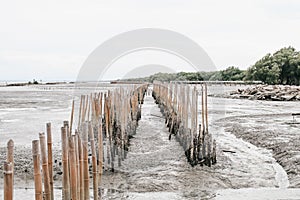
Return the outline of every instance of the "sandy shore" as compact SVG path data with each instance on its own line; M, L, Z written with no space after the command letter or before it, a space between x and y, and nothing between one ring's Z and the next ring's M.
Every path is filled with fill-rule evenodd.
M248 141L256 146L266 148L272 150L273 155L279 164L284 168L288 175L290 184L290 187L299 188L300 186L300 160L299 145L300 137L299 132L300 124L299 120L293 121L290 113L285 113L283 114L276 114L245 116L234 117L226 118L226 124L225 131L229 132L246 141Z

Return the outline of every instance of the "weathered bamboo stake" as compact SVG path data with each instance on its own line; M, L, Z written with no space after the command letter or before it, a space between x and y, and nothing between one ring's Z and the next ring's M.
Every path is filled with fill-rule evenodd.
M69 176L69 172L68 157L69 157L68 152L68 137L67 133L68 131L66 126L61 128L62 149L62 157L63 175L63 199L65 200L69 200L70 198L70 184L69 180L70 180Z
M77 199L80 199L80 169L79 164L80 166L79 161L79 153L78 138L79 137L78 132L79 131L75 130L75 137L74 141L75 143L75 147L76 163L76 169L77 175L76 173L77 178L76 176L77 182Z
M107 140L106 144L107 156L106 154L107 158L107 164L108 168L110 163L111 162L110 155L110 124L109 126L110 122L110 118L109 105L109 95L107 95L107 97L105 99L105 114L104 112L105 116L105 120L106 136L106 142Z
M216 164L217 160L216 159L216 141L214 138L213 143L212 156L212 164Z
M7 162L12 164L12 169L14 169L14 144L13 140L10 139L7 144Z
M83 153L82 140L80 136L78 134L78 147L79 163L79 177L80 193L80 200L84 200L84 170L83 172L84 168Z
M98 168L99 176L99 183L101 183L101 178L103 171L103 141L102 124L102 97L103 93L100 93L99 102L98 107L99 105L98 112L100 112L96 115L99 116L98 123L98 156L99 164Z
M75 102L73 99L72 104L71 116L70 121L70 129L69 130L71 136L72 134L73 123L74 113L74 102Z
M53 164L52 147L52 136L51 127L51 123L47 123L46 125L47 135L47 144L48 160L49 177L50 188L51 198L53 200L54 200L54 189L53 172Z
M70 178L71 194L71 198L72 200L76 200L78 199L77 194L77 178L76 161L75 143L75 135L71 135L73 136L69 137L69 155L70 173Z
M40 133L39 136L40 144L41 154L42 164L42 168L44 184L44 190L45 200L51 200L51 190L50 183L49 172L48 163L46 145L45 135L44 133Z
M99 164L98 168L99 176L99 184L101 183L101 179L103 172L103 144L102 127L102 120L99 120L98 135L98 148Z
M94 94L90 94L90 109L91 117L91 121L94 125L95 121L94 123L95 117L95 101L93 95ZM88 121L90 121L89 119Z
M80 104L78 116L78 127L77 125L79 131L79 128L81 124L81 120L83 107L83 103L84 99L83 101L83 95L81 95L80 102Z
M94 136L93 128L91 123L89 123L88 132L90 139L91 148L92 154L92 167L93 183L94 199L98 199L98 186L97 169L97 159L95 143Z
M205 104L204 100L205 102L204 93L204 89L203 85L201 85L202 93L201 98L202 96L202 103L201 101L202 105L202 120L201 127L201 131L203 134L203 138L201 138L201 143L204 138L204 130L206 129L205 124Z
M194 161L194 137L196 130L195 132L196 127L195 120L196 117L195 112L195 87L194 90L191 91L191 95L192 101L190 108L191 116L191 126L190 143L191 148L190 154L190 158L193 163Z
M85 116L86 104L85 95L82 95L82 111L80 117L81 115L81 120L80 124L82 125L82 124L85 120ZM78 126L81 127L83 126Z
M205 121L206 125L206 133L208 133L208 110L207 95L207 84L205 84L205 117L206 123Z
M120 154L122 155L120 155L122 162L124 159L124 152L125 148L124 144L125 145L124 141L125 139L126 125L127 111L128 113L127 108L127 96L126 98L124 89L122 89L121 98L122 99L121 102L121 114L122 112L121 121L121 143L120 150L121 150Z
M7 162L12 164L12 172L13 170L12 176L12 180L14 184L14 143L12 139L10 139L7 144Z
M4 164L4 200L12 200L13 198L13 164L9 162L5 161Z
M40 164L39 141L40 140L33 140L32 143L32 152L34 168L34 174L35 192L35 199L38 200L42 200L43 198L42 184L42 180Z
M211 138L211 134L207 134L207 142L206 147L207 145L207 150L206 163L208 167L211 167L211 143L212 139Z
M201 155L204 160L202 160L206 162L207 156L207 137L206 126L206 122L205 99L205 85L203 84L201 85L202 93L202 111L202 118L201 129L200 136L202 136L200 141L201 143L201 151L202 155Z
M109 109L110 115L111 116L110 123L107 125L110 127L109 130L109 143L111 159L111 169L113 173L114 171L114 161L115 161L114 157L115 155L114 150L113 137L112 139L113 135L113 126L112 126L114 122L114 110L113 105L112 98L110 98L110 111Z
M194 109L195 115L195 133L194 137L195 143L195 153L194 151L196 161L198 162L199 144L198 146L199 142L198 138L198 91L195 85L194 89L195 95L195 111Z
M83 152L83 168L84 192L84 200L89 200L90 196L89 191L89 174L88 157L88 125L86 121L83 125L83 135L82 140L83 146L82 144Z
M86 121L86 118L88 122L88 116L86 116L90 114L88 113L89 107L89 99L87 95L86 98L85 106L84 115L84 121Z
M87 121L90 121L90 114L92 107L92 101L89 101L89 99L87 96L87 103L88 101L87 108Z

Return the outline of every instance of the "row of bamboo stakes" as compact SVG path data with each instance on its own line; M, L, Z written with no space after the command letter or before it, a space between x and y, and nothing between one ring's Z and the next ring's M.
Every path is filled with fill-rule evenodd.
M141 114L141 107L148 85L143 85L127 86L127 88L117 88L111 91L104 93L96 93L88 95L82 95L80 99L77 129L73 132L75 103L73 100L70 122L65 120L61 129L61 141L62 179L62 196L64 200L76 200L101 199L101 192L100 188L102 175L107 171L113 171L122 165L122 161L126 158L129 144L129 138L135 133ZM193 165L200 164L204 164L210 166L216 163L216 143L208 132L207 87L205 84L201 85L201 99L202 106L201 119L201 123L198 127L198 90L186 84L178 84L176 83L164 84L156 82L153 86L153 90L152 94L165 116L166 122L170 132L170 140L172 133L183 147L189 162ZM39 140L32 140L32 151L34 174L35 200L54 200L54 194L52 136L51 123L46 123L46 133L39 133ZM13 200L13 177L14 161L13 154L14 144L11 139L7 145L7 159L4 163L4 200ZM89 195L91 187L93 191L93 196Z
M125 88L118 88L102 93L95 93L88 95L82 95L80 99L77 129L73 132L75 103L73 100L70 121L64 121L61 130L61 146L62 176L62 199L67 200L78 200L101 199L101 189L100 191L101 177L105 171L114 171L116 167L120 167L127 154L129 143L129 138L135 133L141 114L141 107L148 85L132 85ZM46 136L44 132L39 133L39 140L32 140L32 149L35 196L35 200L54 200L53 160L52 143L52 134L51 123L46 123ZM8 143L7 160L4 164L4 200L13 200L13 142L11 139ZM90 189L93 189L93 195L90 194ZM88 156L91 155L91 160Z
M198 164L210 166L216 163L216 142L212 137L208 130L208 116L207 93L207 84L201 84L201 124L198 125L199 119L198 110L199 92L196 86L192 87L190 84L167 83L155 82L153 86L153 96L165 117L166 123L170 133L169 140L173 134L183 147L188 160L193 167Z

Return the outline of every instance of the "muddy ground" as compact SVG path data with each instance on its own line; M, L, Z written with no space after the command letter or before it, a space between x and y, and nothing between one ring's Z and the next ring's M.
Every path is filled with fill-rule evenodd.
M299 146L300 136L299 132L300 126L300 120L296 120L294 123L291 119L292 118L290 113L285 114L273 114L263 115L243 116L226 118L225 131L231 133L244 140L248 141L256 146L261 147L272 150L272 153L277 162L284 168L287 173L289 178L290 187L300 188L300 151Z
M296 102L268 102L232 99L209 97L209 130L217 141L217 164L211 168L198 166L192 167L187 163L182 147L174 140L169 141L169 136L159 109L151 97L147 97L143 106L141 120L136 135L131 140L131 146L127 157L122 166L117 168L115 174L107 171L103 177L101 186L104 199L153 199L157 198L166 199L222 199L226 197L239 199L238 194L244 193L250 199L254 199L252 195L256 194L257 189L261 195L267 194L272 196L268 199L275 199L283 192L292 195L290 199L300 194L300 191L287 192L287 187L299 187L299 149L296 144L300 141L298 135L300 127L292 118L291 113L300 110L300 104ZM31 200L33 184L33 175L31 151L28 141L24 140L24 144L17 142L15 149L15 184L18 189L16 196ZM62 192L58 189L61 185L61 168L59 136L58 131L55 137L57 141L54 146L56 163L54 169L57 197ZM2 162L5 158L5 142L1 138L0 158L1 162L0 170L2 170ZM65 105L66 111L69 104L64 97ZM3 183L3 176L1 172L0 187ZM29 188L25 194L23 188ZM214 92L214 88L210 88L210 92ZM17 141L23 141L21 136Z

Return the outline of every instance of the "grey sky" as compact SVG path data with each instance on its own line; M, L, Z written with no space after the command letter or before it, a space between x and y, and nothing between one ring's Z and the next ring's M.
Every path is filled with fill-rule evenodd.
M76 1L51 1L47 2L34 0L20 1L2 1L0 8L0 80L28 80L34 78L46 80L66 80L75 79L79 70L85 59L98 45L115 35L135 29L148 27L168 29L181 33L192 39L204 48L220 70L232 65L245 69L267 53L275 51L285 46L291 45L300 51L300 2L296 0L251 0L247 1L235 0L220 1L212 0L208 1L192 0L188 1L178 0L153 0L149 1L143 0ZM138 65L159 64L163 59L165 65L183 66L183 64L162 54L158 55L145 52L144 55L139 55ZM116 63L114 67L126 73L127 66L137 66L136 58L132 55Z

